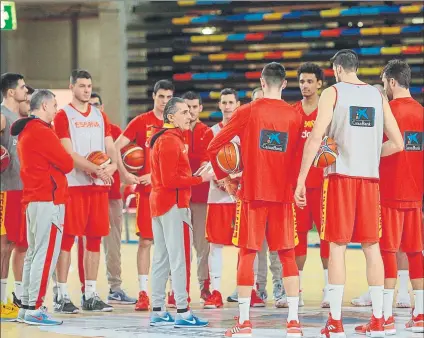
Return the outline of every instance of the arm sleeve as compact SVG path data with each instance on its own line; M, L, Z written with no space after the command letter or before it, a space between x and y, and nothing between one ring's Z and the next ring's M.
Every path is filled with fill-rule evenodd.
M122 134L122 130L121 129L118 125L112 124L110 124L112 139L113 137L114 141Z
M130 121L130 122L122 134L126 137L131 141L133 141L136 139L137 135L138 132L142 132L141 130L143 126L143 120L139 117L137 117Z
M250 115L251 106L248 104L237 109L234 114L230 120L212 140L209 145L207 149L210 160L215 174L218 180L222 179L228 176L228 175L220 169L217 163L216 157L221 148L227 143L231 141L236 135L241 135L244 129L247 125Z
M172 140L168 139L163 139L155 146L158 146L159 158L159 164L161 176L162 183L164 187L173 189L182 188L187 188L192 186L197 185L202 183L202 177L189 176L180 177L178 173L178 167L180 156L182 156L180 146Z
M47 129L41 131L37 136L37 142L44 145L41 149L43 149L42 155L46 157L49 163L53 164L57 168L65 174L71 172L74 166L72 157L65 149L61 143L59 139L52 130Z
M109 119L107 115L103 112L101 112L104 120L105 133L105 137L109 137L108 136L112 137L111 128L111 124Z
M54 119L54 129L59 138L59 139L66 138L72 138L70 137L69 126L69 122L66 113L62 110L60 110L56 115Z

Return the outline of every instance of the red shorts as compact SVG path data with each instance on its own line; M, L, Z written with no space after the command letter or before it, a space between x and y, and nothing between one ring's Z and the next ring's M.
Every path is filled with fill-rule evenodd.
M75 236L101 237L109 235L109 200L108 191L101 191L91 190L87 186L85 190L78 187L73 188L69 188L69 192L70 198L66 204L65 213L64 234Z
M322 214L322 199L321 201L322 193L322 188L314 188L312 189L307 189L306 197L307 201L307 206L301 209L295 206L297 225L297 232L309 232L313 227L314 223L319 233L320 231L321 216Z
M16 246L28 248L26 229L26 223L25 208L22 203L22 191L5 191L0 193L0 213L1 235L6 235L9 242L14 242Z
M324 179L323 190L323 208L321 224L321 239L331 242L347 244L351 242L362 243L374 243L378 242L381 235L381 225L380 206L379 189L378 182L375 180L332 175Z
M381 207L382 225L382 236L380 242L380 246L381 250L392 252L398 252L400 248L404 252L420 252L423 250L422 235L422 212L421 208L410 208L406 209L386 207Z
M207 205L206 224L206 239L211 243L225 245L232 245L232 239L234 230L236 211L236 203L211 204L213 203Z
M152 219L150 209L149 194L141 192L136 192L136 235L144 239L148 239L153 240Z
M243 202L239 200L237 203L236 218L236 222L233 237L233 244L238 247L260 251L263 243L266 236L270 251L275 251L294 248L298 243L296 228L296 216L293 203L283 203L260 201L255 201Z

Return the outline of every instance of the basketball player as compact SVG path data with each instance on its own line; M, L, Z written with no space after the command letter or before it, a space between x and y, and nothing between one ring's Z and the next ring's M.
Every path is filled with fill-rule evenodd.
M25 259L23 278L24 285L22 300L22 307L19 311L18 321L34 325L59 325L63 322L53 319L48 315L46 307L42 306L48 282L55 268L60 251L65 211L65 203L68 197L68 183L65 175L73 170L73 160L70 154L65 150L57 136L51 127L51 123L57 111L57 104L54 94L48 90L37 90L32 97L30 105L31 116L17 120L12 126L11 130L12 136L18 136L18 143L17 150L21 166L20 173L23 184L23 201L26 210L28 242L29 246Z
M367 336L384 337L383 298L384 270L378 242L380 235L379 191L378 186L380 156L387 156L403 150L403 140L388 103L377 89L359 80L356 73L359 65L357 54L353 51L344 49L336 53L331 60L337 84L323 91L318 104L318 115L304 148L302 163L295 193L295 197L298 207L305 208L308 202L305 183L310 167L317 152L325 132L337 143L339 155L336 162L327 168L323 188L323 208L321 238L330 242L328 297L331 311L326 326L321 332L321 337L328 338L332 336L345 337L341 316L341 310L345 280L345 257L346 245L350 242L357 242L362 244L367 263L367 276L373 305L373 314L366 328ZM389 136L389 140L382 145L383 131Z
M1 75L1 87L3 99L1 106L1 119L0 123L1 139L1 145L5 147L10 155L11 161L8 168L1 175L0 184L1 188L0 192L1 256L1 319L12 321L16 320L21 303L20 301L23 291L22 277L23 269L23 258L28 247L26 239L25 222L24 213L21 201L22 199L22 182L20 176L20 170L19 159L17 153L17 137L10 136L10 128L13 123L19 119L19 104L27 100L27 94L28 90L25 84L24 78L21 74L11 73L5 73ZM7 295L7 283L10 257L13 249L18 253L14 255L12 264L15 280L15 291L13 294L13 301L9 301Z
M70 88L72 92L72 101L56 114L54 122L56 132L65 148L74 160L74 170L67 175L70 197L66 205L66 211L61 251L57 266L57 276L59 292L58 297L54 300L55 312L76 314L79 310L71 301L66 284L70 265L70 254L75 238L84 236L85 245L83 271L80 271L80 275L84 274L84 291L81 302L83 311L108 312L114 309L110 306L103 302L96 291L96 285L100 256L101 239L109 234L108 193L113 180L112 176L117 167L116 152L111 134L109 120L103 112L89 104L92 91L92 77L86 70L73 70L70 77ZM107 154L111 158L111 163L102 168L86 159L87 155L94 151L100 151ZM95 174L98 178L92 178L91 174Z
M139 296L135 308L136 311L147 311L150 307L150 303L148 295L148 279L150 267L150 250L153 238L152 223L150 214L149 197L151 190L150 155L149 140L157 128L163 127L163 114L165 106L172 97L174 92L174 86L169 80L161 80L155 83L152 96L154 103L153 110L139 115L131 121L123 133L118 138L115 143L116 151L120 154L121 149L131 142L136 142L136 144L144 149L145 163L143 168L140 172L140 177L130 173L126 170L122 162L121 156L118 156L118 166L121 179L127 184L137 184L136 191L137 208L136 219L136 233L139 237L139 243L137 255L137 263L139 286Z
M313 227L313 223L317 228L318 233L320 233L321 227L321 200L323 176L323 170L315 167L311 167L306 181L308 206L301 208L296 206L297 232L298 230L299 244L295 247L296 260L299 270L300 288L301 292L300 295L299 306L303 306L304 302L302 298L302 275L307 256L308 238L308 233ZM316 64L308 62L301 65L297 72L299 84L303 99L294 104L295 109L300 113L303 119L303 126L301 138L302 141L298 149L297 165L299 170L302 160L302 155L305 143L313 127L318 111L319 91L322 87L324 80L324 74L322 69ZM320 244L320 253L322 264L324 271L324 280L323 299L321 303L322 308L329 308L328 295L328 269L329 243L321 239Z
M409 259L409 274L414 292L415 304L411 320L406 324L406 328L416 333L424 333L424 284L422 230L422 208L424 160L423 151L424 119L422 105L412 98L410 93L411 71L409 65L403 60L391 60L384 68L382 78L385 90L390 100L390 107L404 137L404 151L391 156L382 158L380 168L380 184L382 223L382 236L380 244L385 269L384 310L385 327L386 335L396 335L396 330L392 312L392 307L397 274L396 253L401 247Z
M28 117L28 116L30 113L30 103L33 92L34 94L34 89L31 87L27 85L26 84L27 91L28 89L27 96L27 100L19 103L19 113L20 117Z
M240 315L235 326L226 332L226 337L250 337L252 332L252 325L249 319L249 309L252 286L254 282L253 267L255 257L266 236L270 251L278 251L283 268L284 281L289 307L287 322L287 337L300 337L302 332L298 318L299 286L298 270L295 259L294 247L297 243L296 227L292 191L293 163L297 146L300 140L301 116L287 103L281 99L281 92L287 84L285 68L280 64L273 62L264 67L260 81L265 97L242 106L235 111L231 119L215 137L209 145L208 151L216 177L227 185L229 180L217 164L216 156L220 149L236 135L240 136L241 152L244 168L241 180L241 188L238 192L238 201L233 243L240 248L240 262L237 275L238 297Z
M188 295L190 276L191 247L193 238L190 211L191 186L197 185L212 179L214 175L205 170L201 176L192 176L187 151L184 132L190 130L191 116L188 106L183 99L175 97L170 99L165 107L163 117L164 123L164 129L153 136L150 145L152 150L151 159L152 191L150 195L150 204L152 220L152 225L155 243L152 266L152 311L150 321L151 326L173 325L178 328L189 327L206 327L209 323L197 317L189 310ZM169 273L171 271L177 309L175 320L165 309L165 288Z

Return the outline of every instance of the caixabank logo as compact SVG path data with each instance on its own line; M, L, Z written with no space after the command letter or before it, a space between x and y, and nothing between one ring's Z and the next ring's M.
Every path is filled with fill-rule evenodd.
M407 151L423 151L423 132L413 131L405 131L404 134L404 150Z
M288 138L288 133L280 131L266 130L262 129L260 133L260 143L259 145L261 149L265 150L281 152L285 152L287 148Z
M373 107L367 107L351 106L350 109L350 122L351 126L362 127L374 127L375 123L375 108Z

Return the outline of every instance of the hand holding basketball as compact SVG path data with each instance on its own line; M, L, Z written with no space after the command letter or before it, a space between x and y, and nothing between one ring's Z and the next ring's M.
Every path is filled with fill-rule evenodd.
M5 171L8 167L10 163L10 156L8 151L4 146L0 146L0 152L1 150L0 156L1 162L0 167L0 171L1 173Z

